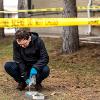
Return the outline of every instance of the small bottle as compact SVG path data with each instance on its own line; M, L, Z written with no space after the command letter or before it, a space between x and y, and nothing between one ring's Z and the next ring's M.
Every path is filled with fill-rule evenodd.
M31 84L36 85L36 76L34 74L30 79L30 81L29 86L33 85Z
M31 79L33 85L36 85L36 76L34 74Z

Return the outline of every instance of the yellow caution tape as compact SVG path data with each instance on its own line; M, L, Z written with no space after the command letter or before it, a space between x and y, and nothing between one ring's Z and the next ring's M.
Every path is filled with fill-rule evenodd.
M79 6L78 5L77 10L88 10L86 9L95 10L100 10L100 6L89 6L91 7L87 6Z
M11 13L24 12L43 12L52 11L50 12L55 11L60 11L58 12L63 11L63 8L45 8L43 9L37 9L25 10L18 10L6 11L0 11L0 13Z
M52 11L50 12L55 11L61 12L60 11L62 12L64 9L60 7L61 8L50 8L38 9L24 10L19 10L5 11L0 11L0 13L11 13L24 12L43 12ZM100 6L89 6L91 7L85 6L78 6L77 9L78 11L83 10L88 10L86 9L95 10L100 10Z
M15 28L13 27L17 28L28 27L30 28L31 27L49 27L64 26L73 26L82 25L80 26L85 25L93 25L100 26L100 18L0 18L0 28L6 27L9 28Z

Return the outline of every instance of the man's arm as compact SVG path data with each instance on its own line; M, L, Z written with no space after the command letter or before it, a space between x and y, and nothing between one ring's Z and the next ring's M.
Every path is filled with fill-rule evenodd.
M21 56L20 53L20 49L16 41L14 39L13 44L13 60L18 63L22 62Z
M17 64L20 70L21 75L26 81L27 76L26 78L27 75L26 74L25 64L24 64L22 59L21 56L20 52L20 48L16 41L13 41L13 59Z
M34 64L33 67L37 69L37 70L42 69L40 68L47 65L49 61L49 57L46 49L44 44L43 39L42 41L39 37L38 42L38 47L40 52L40 56L38 61L36 61L38 62Z

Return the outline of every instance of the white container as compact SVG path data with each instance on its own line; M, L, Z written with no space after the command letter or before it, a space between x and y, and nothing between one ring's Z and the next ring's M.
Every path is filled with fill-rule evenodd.
M30 79L29 87L30 86L33 84L34 86L36 83L36 76L34 74Z
M29 91L25 93L25 96L30 100L44 100L44 98L45 98L43 94L35 91Z

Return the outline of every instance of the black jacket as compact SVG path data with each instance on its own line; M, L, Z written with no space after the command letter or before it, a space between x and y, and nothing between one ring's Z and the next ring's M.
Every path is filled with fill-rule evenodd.
M33 33L31 36L31 41L28 47L27 48L23 48L17 44L16 40L13 41L13 57L14 61L18 63L20 68L22 68L22 71L25 70L25 68L24 70L25 66L29 65L33 65L29 67L33 67L37 69L38 71L44 67L42 66L46 66L48 63L49 59L48 54L43 41L38 35L39 34L34 33L36 34Z

